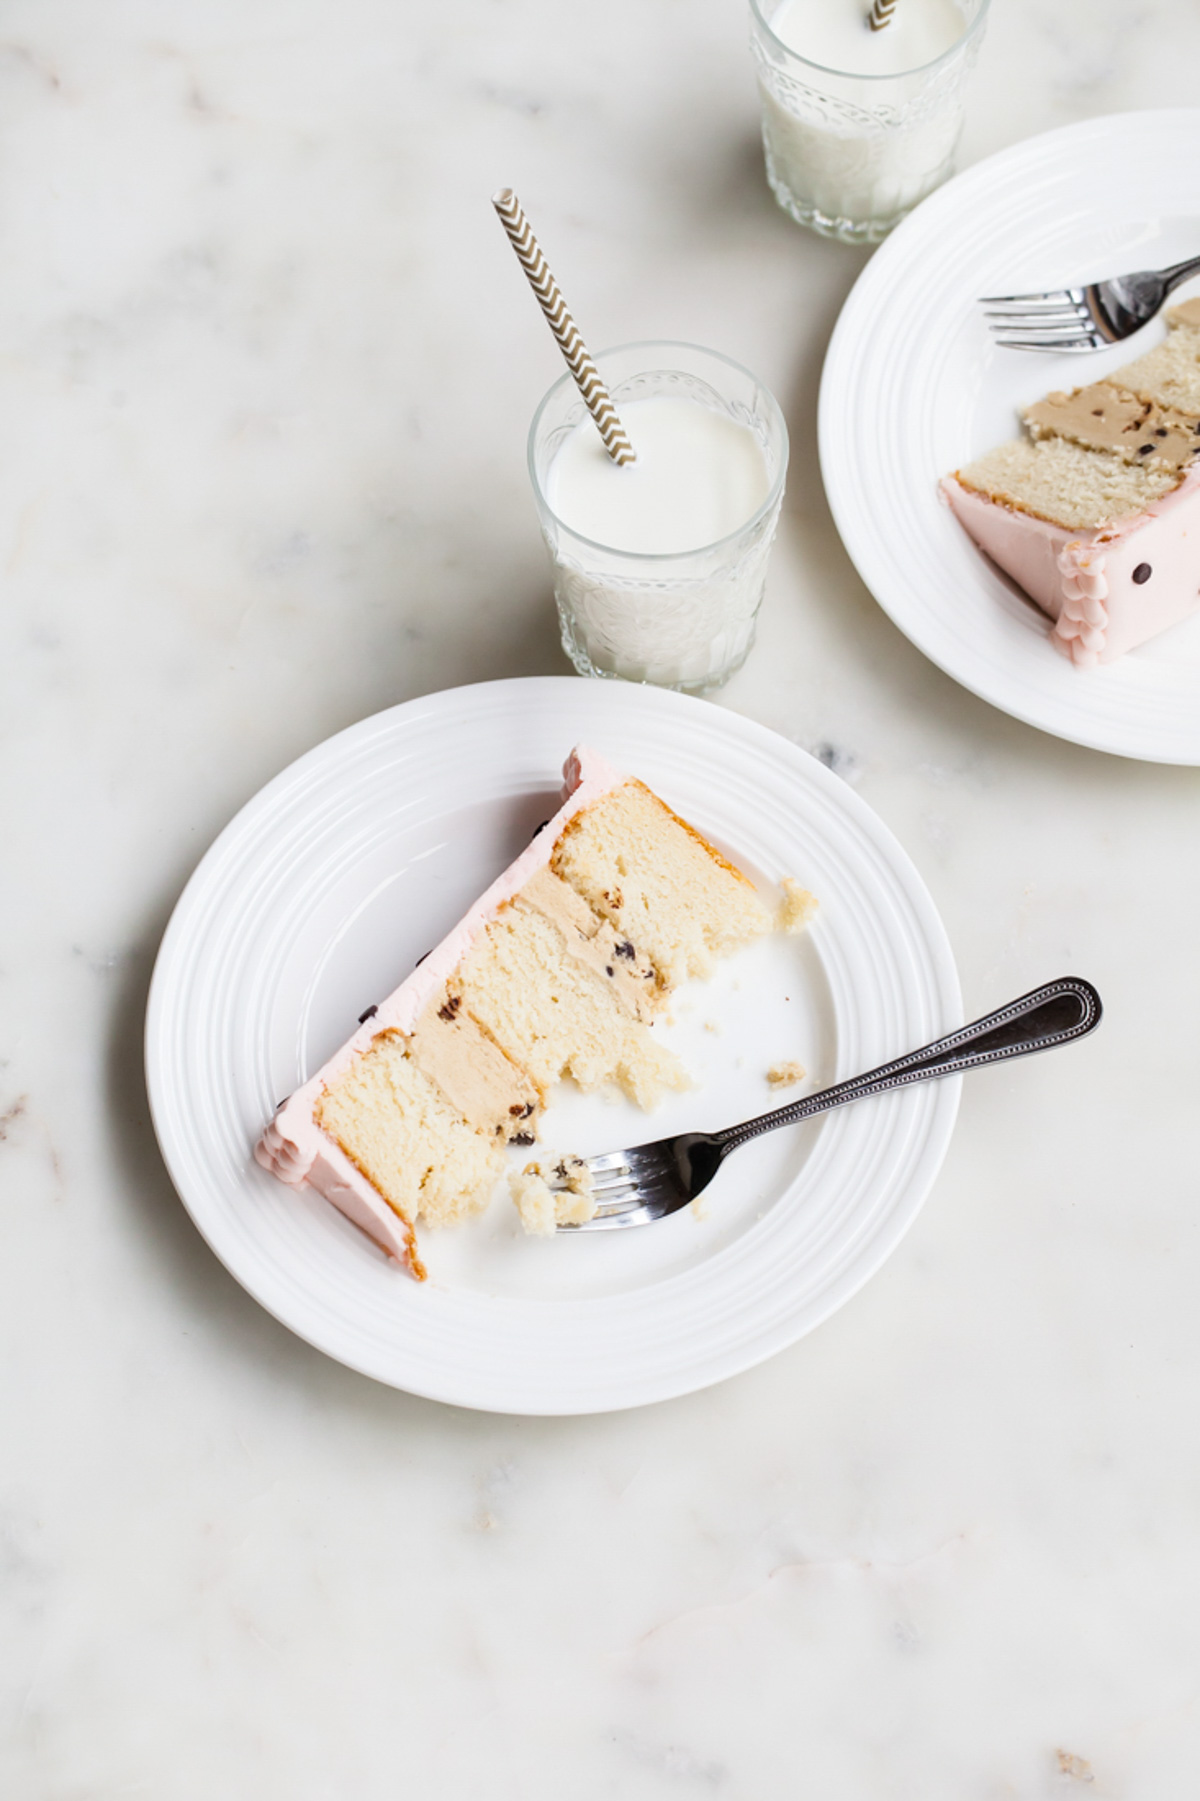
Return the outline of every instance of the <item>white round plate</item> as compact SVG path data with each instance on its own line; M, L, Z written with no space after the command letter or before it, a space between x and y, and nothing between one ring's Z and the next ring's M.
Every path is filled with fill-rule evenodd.
M1064 738L1105 751L1168 763L1200 763L1200 615L1102 670L1078 671L1046 643L1050 623L975 547L938 495L938 478L1019 431L1018 409L1046 393L1099 379L1164 337L1162 316L1123 344L1084 357L1001 350L991 343L978 296L1040 291L1167 264L1200 254L1200 109L1166 109L1090 120L1025 141L965 171L923 203L874 254L846 302L827 354L820 399L820 454L826 490L840 534L867 587L908 638L957 681L1010 714Z
M431 695L367 719L313 750L270 783L221 834L184 891L160 948L147 1013L147 1080L158 1140L178 1191L213 1250L250 1294L299 1335L349 1366L412 1392L470 1407L521 1413L579 1413L637 1405L695 1390L763 1360L825 1319L878 1268L914 1217L948 1148L960 1077L873 1099L747 1145L726 1165L698 1205L643 1230L528 1239L506 1198L460 1231L421 1234L430 1281L417 1284L313 1192L288 1190L254 1164L250 1149L273 1108L348 1036L359 1013L391 989L522 847L553 808L564 757L581 740L649 784L765 885L794 873L821 899L818 921L802 938L776 935L724 962L712 981L682 990L666 1033L696 1073L698 1086L648 1117L622 1101L566 1092L545 1117L546 1143L591 1154L690 1127L726 1124L781 1103L764 1078L771 1063L798 1058L815 1086L870 1068L958 1026L962 1012L953 958L933 903L903 851L861 800L813 758L758 725L713 705L655 689L571 678L512 680Z

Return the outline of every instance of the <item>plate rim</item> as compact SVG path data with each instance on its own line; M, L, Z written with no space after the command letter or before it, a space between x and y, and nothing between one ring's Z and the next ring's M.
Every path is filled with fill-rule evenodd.
M1200 106L1129 109L1070 122L1009 144L963 169L921 203L883 242L857 277L840 310L823 362L818 401L818 456L826 498L843 547L872 598L916 649L960 686L1005 714L1048 735L1105 754L1166 766L1192 767L1200 764L1200 735L1187 751L1122 742L1120 730L1089 729L1087 723L1053 718L1054 704L1004 693L959 665L951 648L943 650L905 606L904 596L889 595L887 573L858 526L847 471L854 461L851 435L843 432L836 389L853 371L869 331L869 319L884 298L880 288L889 280L893 264L904 257L909 241L943 213L951 214L948 225L957 221L963 202L976 187L989 189L997 176L1031 162L1045 168L1046 152L1074 151L1088 138L1105 138L1114 129L1142 131L1151 120L1158 131L1173 119L1200 134Z
M405 723L451 709L473 694L508 695L515 704L536 704L536 696L578 692L578 676L533 676L466 685L418 696L355 722L301 753L269 780L237 810L201 856L177 900L158 948L147 1001L144 1040L146 1090L157 1142L175 1191L207 1246L250 1297L304 1342L368 1377L417 1396L478 1411L568 1417L648 1405L696 1391L755 1366L812 1331L854 1295L882 1266L916 1219L945 1160L957 1118L961 1076L936 1084L943 1099L904 1187L908 1203L872 1237L871 1254L839 1273L821 1293L821 1303L794 1330L792 1320L755 1343L751 1354L729 1357L718 1367L665 1375L642 1393L630 1394L627 1374L613 1385L620 1393L568 1402L558 1395L541 1404L527 1395L516 1401L463 1393L460 1385L398 1375L327 1341L319 1327L293 1318L273 1300L266 1269L261 1280L231 1257L216 1219L189 1192L189 1174L176 1141L169 1097L160 1086L165 1068L164 1048L171 1020L170 979L193 930L204 923L204 892L237 834L339 747L373 736L402 715ZM693 708L772 755L798 758L808 778L823 787L876 850L886 850L888 865L915 907L947 1031L962 1021L961 989L949 936L927 886L908 853L881 817L818 759L772 729L729 708L662 689L596 682L588 685L592 692L642 696L637 704L693 717Z

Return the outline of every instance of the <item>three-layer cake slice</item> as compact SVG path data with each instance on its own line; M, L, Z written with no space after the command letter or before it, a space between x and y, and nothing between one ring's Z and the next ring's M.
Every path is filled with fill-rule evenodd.
M1055 621L1050 640L1080 668L1110 662L1176 623L1200 607L1200 297L1169 311L1167 338L1154 349L1098 382L1069 393L1053 393L1024 412L1027 435L998 447L945 479L941 487L955 514L979 546Z
M283 1103L255 1149L257 1160L287 1184L310 1184L419 1277L415 1225L453 1225L484 1208L506 1167L505 1146L533 1144L542 1108L556 1082L568 1076L586 1090L611 1081L642 1107L690 1082L683 1065L654 1035L652 1022L680 981L710 972L714 959L769 930L773 921L749 879L640 782L623 776L594 753L579 747L566 763L564 805L468 913L319 1071Z

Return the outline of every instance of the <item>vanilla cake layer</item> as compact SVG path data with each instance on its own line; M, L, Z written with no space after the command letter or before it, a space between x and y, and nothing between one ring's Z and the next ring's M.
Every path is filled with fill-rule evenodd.
M504 1165L497 1142L469 1124L416 1063L402 1034L390 1031L378 1034L370 1047L320 1095L313 1112L318 1126L338 1143L357 1168L398 1214L412 1221L419 1217L434 1225L454 1224L483 1208Z
M957 473L958 484L1001 505L1070 530L1093 531L1119 520L1133 518L1177 486L1179 478L1174 470L1128 463L1119 456L1102 454L1060 437L1049 436L1033 441L1023 439L1000 445Z
M1101 381L1069 393L1054 393L1025 410L1029 436L998 447L943 480L941 492L977 544L1055 621L1050 641L1079 668L1109 663L1200 608L1200 298L1169 310L1166 341Z
M770 924L752 883L640 783L630 780L601 807L587 810L568 825L555 849L551 866L651 960L661 987L669 989L690 976L709 976L716 959L769 929ZM679 828L663 839L663 814Z
M1121 384L1142 398L1196 417L1200 417L1200 296L1168 310L1168 337L1152 350L1117 372Z
M414 1226L456 1224L485 1206L504 1167L504 1145L533 1143L542 1104L555 1083L568 1076L586 1089L611 1081L643 1107L690 1081L682 1065L651 1033L652 1018L678 981L711 968L713 959L769 929L772 922L750 882L646 788L580 747L565 765L566 799L557 814L460 922L327 1064L282 1105L254 1151L258 1161L290 1186L311 1185L420 1277Z
M487 929L459 969L457 980L466 1008L528 1072L543 1094L566 1075L587 1091L613 1079L639 1106L651 1107L666 1090L687 1088L689 1079L679 1060L655 1041L648 1027L625 1010L613 987L618 967L614 957L612 976L569 957L560 928L518 896Z

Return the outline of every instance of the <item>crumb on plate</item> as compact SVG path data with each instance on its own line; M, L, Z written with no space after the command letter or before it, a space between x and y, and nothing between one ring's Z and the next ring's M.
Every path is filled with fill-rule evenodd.
M796 878L786 875L781 882L784 897L779 910L777 922L779 929L788 934L799 934L810 925L818 910L819 903L814 895L802 886Z

